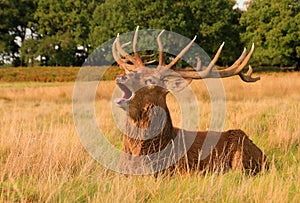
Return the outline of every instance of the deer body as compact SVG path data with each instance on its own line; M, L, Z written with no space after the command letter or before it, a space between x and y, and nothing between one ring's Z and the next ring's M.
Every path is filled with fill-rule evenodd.
M166 102L166 94L158 93L158 91L165 91L161 88L157 87L153 89L144 88L136 93L136 98L130 102L129 109L126 128L126 133L124 136L123 151L132 155L146 155L156 153L163 149L168 145L172 143L180 131L187 138L192 137L192 132L187 131L173 127L172 122ZM208 131L202 131L196 132L197 134L193 143L187 151L186 156L182 157L172 168L181 171L195 170L200 171L226 171L231 168L243 169L253 174L255 174L263 169L266 159L265 155L262 152L249 138L242 130L230 130L225 132L222 132L218 142L209 156L202 160L200 159L201 151L206 136L218 136L217 132L213 132L208 135ZM148 132L143 130L149 128L150 124L150 114L153 114L151 107L160 106L166 113L166 122L157 122L162 126L156 126L160 132L151 139L142 139L149 137ZM130 162L130 160L123 159L121 164L126 166L126 162ZM150 133L156 130L150 129ZM161 118L152 118L152 120L159 119Z
M160 36L163 32L158 35L157 40L159 47L159 63L156 69L145 67L141 58L136 50L138 32L138 28L134 37L133 45L134 57L126 53L121 47L118 35L113 45L113 55L119 66L125 70L127 74L119 76L115 79L117 84L123 92L123 97L115 101L120 107L127 112L127 118L124 136L123 150L125 153L133 156L126 156L121 157L121 165L125 167L133 161L133 157L142 155L147 156L160 152L173 143L177 136L182 136L192 143L190 147L185 151L185 155L178 160L174 165L170 166L171 170L176 169L187 171L193 170L204 171L226 171L231 168L236 168L245 170L255 174L263 169L266 162L266 157L263 153L249 138L242 130L230 130L222 133L205 131L193 132L173 127L172 121L169 110L167 106L166 97L169 91L180 91L185 88L192 79L196 79L220 77L228 77L234 75L239 75L244 82L254 82L260 79L251 77L252 70L249 65L249 71L245 75L240 72L247 63L250 58L253 51L253 46L247 57L245 49L240 58L230 67L220 71L216 71L212 69L220 54L223 44L210 64L205 68L201 67L201 62L197 63L196 72L178 71L171 70L172 66L182 57L192 44L195 39L182 50L170 64L164 66L162 46L160 40ZM207 146L213 148L207 157L201 158L203 144L208 135L212 137L219 135L218 140L215 146ZM197 134L192 140L192 134ZM127 63L129 60L131 64ZM154 162L157 160L150 160Z

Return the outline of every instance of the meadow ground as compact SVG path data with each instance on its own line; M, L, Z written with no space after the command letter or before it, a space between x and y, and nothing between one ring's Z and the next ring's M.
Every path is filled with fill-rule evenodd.
M223 174L177 174L171 177L133 176L126 177L107 169L92 159L81 144L74 127L72 112L72 97L73 83L0 83L0 202L12 201L31 202L172 202L280 202L300 202L300 73L271 73L261 75L261 79L258 83L249 84L243 83L238 77L230 78L223 80L227 98L227 112L224 130L235 128L243 129L249 136L267 155L271 163L269 172L255 176L248 176L238 171L233 171ZM117 129L111 115L111 96L115 86L114 81L105 81L99 88L96 95L97 117L101 127L106 136L116 147L120 148L122 144L122 135ZM191 84L199 100L200 114L200 129L204 130L208 127L210 119L210 104L209 97L202 82L197 81ZM178 106L173 97L169 97L168 102L175 125L180 121Z

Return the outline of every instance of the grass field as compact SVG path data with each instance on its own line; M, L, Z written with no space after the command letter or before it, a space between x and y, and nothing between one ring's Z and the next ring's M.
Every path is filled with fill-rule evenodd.
M224 130L235 128L243 129L249 136L267 155L271 163L270 171L256 176L247 176L238 171L233 171L223 174L177 174L170 177L134 176L126 177L105 168L91 158L81 144L75 130L72 114L72 97L73 83L0 83L0 202L10 202L14 201L27 202L213 202L300 202L300 82L300 73L270 73L261 75L261 79L258 83L248 84L244 83L237 77L222 80L226 89L227 103L227 112ZM96 96L97 115L101 128L109 140L117 147L121 146L122 137L114 123L110 112L111 100L111 95L115 87L114 81L106 81L100 86ZM191 83L199 99L200 115L200 128L204 130L208 127L210 116L210 106L209 97L201 81ZM168 102L175 124L179 123L179 111L173 97L169 97Z
M28 82L26 81L33 82L74 82L81 67L44 67L40 67L14 67L0 68L0 82ZM110 66L102 77L102 80L110 80L114 79L117 74L121 74L119 73L123 71L119 67L115 66Z

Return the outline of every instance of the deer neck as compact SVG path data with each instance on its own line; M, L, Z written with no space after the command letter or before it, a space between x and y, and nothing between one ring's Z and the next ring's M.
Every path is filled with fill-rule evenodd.
M136 100L132 102L129 108L126 126L124 144L130 149L126 152L136 155L142 155L151 154L159 151L167 146L174 137L174 131L170 115L169 110L166 104L166 95L163 97L152 97L150 101L145 97L143 101L142 98Z

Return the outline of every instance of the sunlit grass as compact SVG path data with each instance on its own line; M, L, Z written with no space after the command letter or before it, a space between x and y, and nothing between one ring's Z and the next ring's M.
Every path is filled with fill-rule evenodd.
M35 201L46 202L113 202L184 202L203 201L210 202L214 201L223 202L300 202L300 196L300 124L300 73L295 73L261 74L262 79L257 83L245 84L237 77L224 79L223 83L226 91L226 104L227 110L224 130L236 128L243 129L249 136L267 155L271 163L270 169L267 173L252 177L245 175L238 171L233 171L223 174L177 174L171 177L133 176L126 177L104 168L90 157L81 144L75 130L72 112L72 97L73 83L65 83L46 84L36 83L0 83L0 202L9 202L16 201L31 202ZM96 97L96 113L99 124L105 135L116 147L121 148L122 142L121 134L114 122L111 110L111 101L115 86L114 81L108 81L100 84ZM205 130L209 126L210 118L210 105L209 97L202 82L195 81L191 84L199 100L200 116L199 129ZM175 125L180 125L180 111L177 103L172 96L168 96L168 103Z

